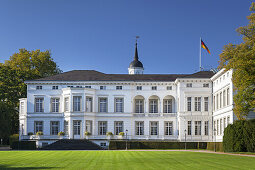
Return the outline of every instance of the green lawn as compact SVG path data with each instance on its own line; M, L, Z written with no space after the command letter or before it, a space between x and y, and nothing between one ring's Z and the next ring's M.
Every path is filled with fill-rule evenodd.
M145 169L195 169L255 169L255 157L250 157L236 156L194 152L172 151L0 151L0 169L64 169L62 168L71 169L111 169L109 170L138 169L140 170Z

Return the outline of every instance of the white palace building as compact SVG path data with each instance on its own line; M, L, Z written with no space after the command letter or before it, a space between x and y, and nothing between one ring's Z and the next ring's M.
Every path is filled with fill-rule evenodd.
M188 141L216 141L221 142L223 136L224 128L237 119L233 112L233 94L232 71L221 70L216 73L209 71L200 71L193 74L143 74L144 70L143 65L138 59L137 44L136 45L134 60L130 64L128 70L129 74L107 74L92 70L75 70L52 76L35 80L26 81L27 87L27 98L20 99L20 112L19 116L20 124L20 140L36 140L39 147L45 144L49 144L60 139L58 133L61 131L65 133L64 139L81 139L88 138L95 143L103 145L107 144L107 132L113 132L112 139L119 139L124 138L118 134L123 131L129 140ZM34 135L39 131L44 133L40 136ZM89 132L91 136L85 136L85 132Z

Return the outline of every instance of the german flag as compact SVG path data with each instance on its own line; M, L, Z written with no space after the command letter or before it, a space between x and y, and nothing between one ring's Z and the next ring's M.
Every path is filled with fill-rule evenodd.
M201 47L207 50L208 53L211 54L209 49L208 48L202 40L201 38Z

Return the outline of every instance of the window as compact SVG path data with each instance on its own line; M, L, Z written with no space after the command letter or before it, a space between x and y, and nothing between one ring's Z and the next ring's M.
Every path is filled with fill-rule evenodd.
M25 110L24 103L25 102L21 102L20 105L20 114L24 114L24 108Z
M205 121L205 130L204 134L207 135L209 134L209 121Z
M144 135L144 122L142 121L136 121L135 124L135 134L138 135Z
M223 80L225 80L225 75L223 75Z
M106 90L106 86L100 86L100 90Z
M167 86L166 90L167 89L168 90L172 90L172 86Z
M86 97L86 112L92 112L93 111L92 107L93 109L92 105L93 107L92 102L92 97Z
M222 108L222 92L220 92L220 108Z
M230 123L230 117L228 115L227 120L227 127Z
M201 97L195 97L195 111L201 111Z
M220 135L222 135L223 127L222 129L223 122L222 124L222 119L220 119Z
M217 125L216 132L217 130L217 135L219 135L219 120L217 120Z
M35 121L34 124L34 134L36 134L38 132L43 132L43 121Z
M42 90L42 86L36 86L36 90Z
M158 135L158 122L154 121L150 122L150 135Z
M208 111L208 100L209 98L208 97L204 97L204 111Z
M106 142L101 142L100 145L102 147L106 147Z
M137 90L142 90L142 86L137 86Z
M64 131L65 135L69 135L69 122L65 120L64 123Z
M151 89L153 90L157 90L157 86L152 86Z
M217 111L219 108L219 94L217 94L216 103Z
M205 88L209 88L209 83L204 83L203 86Z
M122 86L116 86L116 90L122 90Z
M65 104L64 109L65 112L69 112L69 97L66 97L64 100L64 106Z
M73 111L81 111L81 96L74 96L73 99Z
M150 113L158 113L158 100L156 99L150 99L149 102L149 109Z
M144 113L144 100L142 99L136 99L135 102L135 113Z
M201 121L195 121L195 135L201 135Z
M66 87L73 88L73 86L72 86L68 86Z
M123 121L116 121L114 122L115 130L115 135L119 135L120 132L124 132L123 129Z
M223 120L223 132L226 127L226 117L224 117Z
M58 135L59 129L59 121L51 121L50 123L51 135Z
M42 98L35 98L35 112L44 112L43 105L43 103L44 99Z
M230 99L229 89L229 87L227 90L227 105L231 104L230 103Z
M99 98L99 112L107 112L107 98Z
M224 89L223 94L223 107L227 106L226 105L226 91Z
M59 111L59 98L52 98L51 101L51 111L55 113L58 113Z
M98 124L98 129L99 127L98 134L101 135L106 135L107 129L107 122L105 121L99 121Z
M215 112L216 108L215 106L216 100L215 102L216 97L214 95L213 102L213 107Z
M187 111L191 111L191 97L187 97Z
M167 121L169 122L165 122L165 135L173 135L173 122L171 121Z
M53 91L54 90L57 90L58 88L58 86L52 86Z
M123 110L123 98L115 98L115 112L121 112L122 114Z
M191 135L192 133L192 122L190 121L188 121L188 128L187 126L188 131L188 135Z
M187 83L186 86L187 88L191 88L192 87L192 83Z
M85 86L85 88L91 88L91 86Z
M81 130L81 126L80 128L81 125L81 121L79 120L74 120L73 123L73 135L80 135Z
M229 72L227 72L227 77L229 77Z
M76 86L76 88L82 88L82 86Z
M216 135L216 121L214 121L214 125L213 125L214 127L213 132L214 130L214 135Z
M164 106L163 110L164 108L164 113L172 113L172 99L165 99L164 101L163 99Z
M92 120L86 120L85 123L85 131L90 133L91 135L92 133Z

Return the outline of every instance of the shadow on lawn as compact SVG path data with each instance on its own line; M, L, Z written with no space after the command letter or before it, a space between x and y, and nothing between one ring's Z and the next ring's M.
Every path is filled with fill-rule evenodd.
M48 169L57 168L55 167L11 167L7 165L0 165L0 169L16 170L20 169L18 170L22 169L20 170L31 169Z

